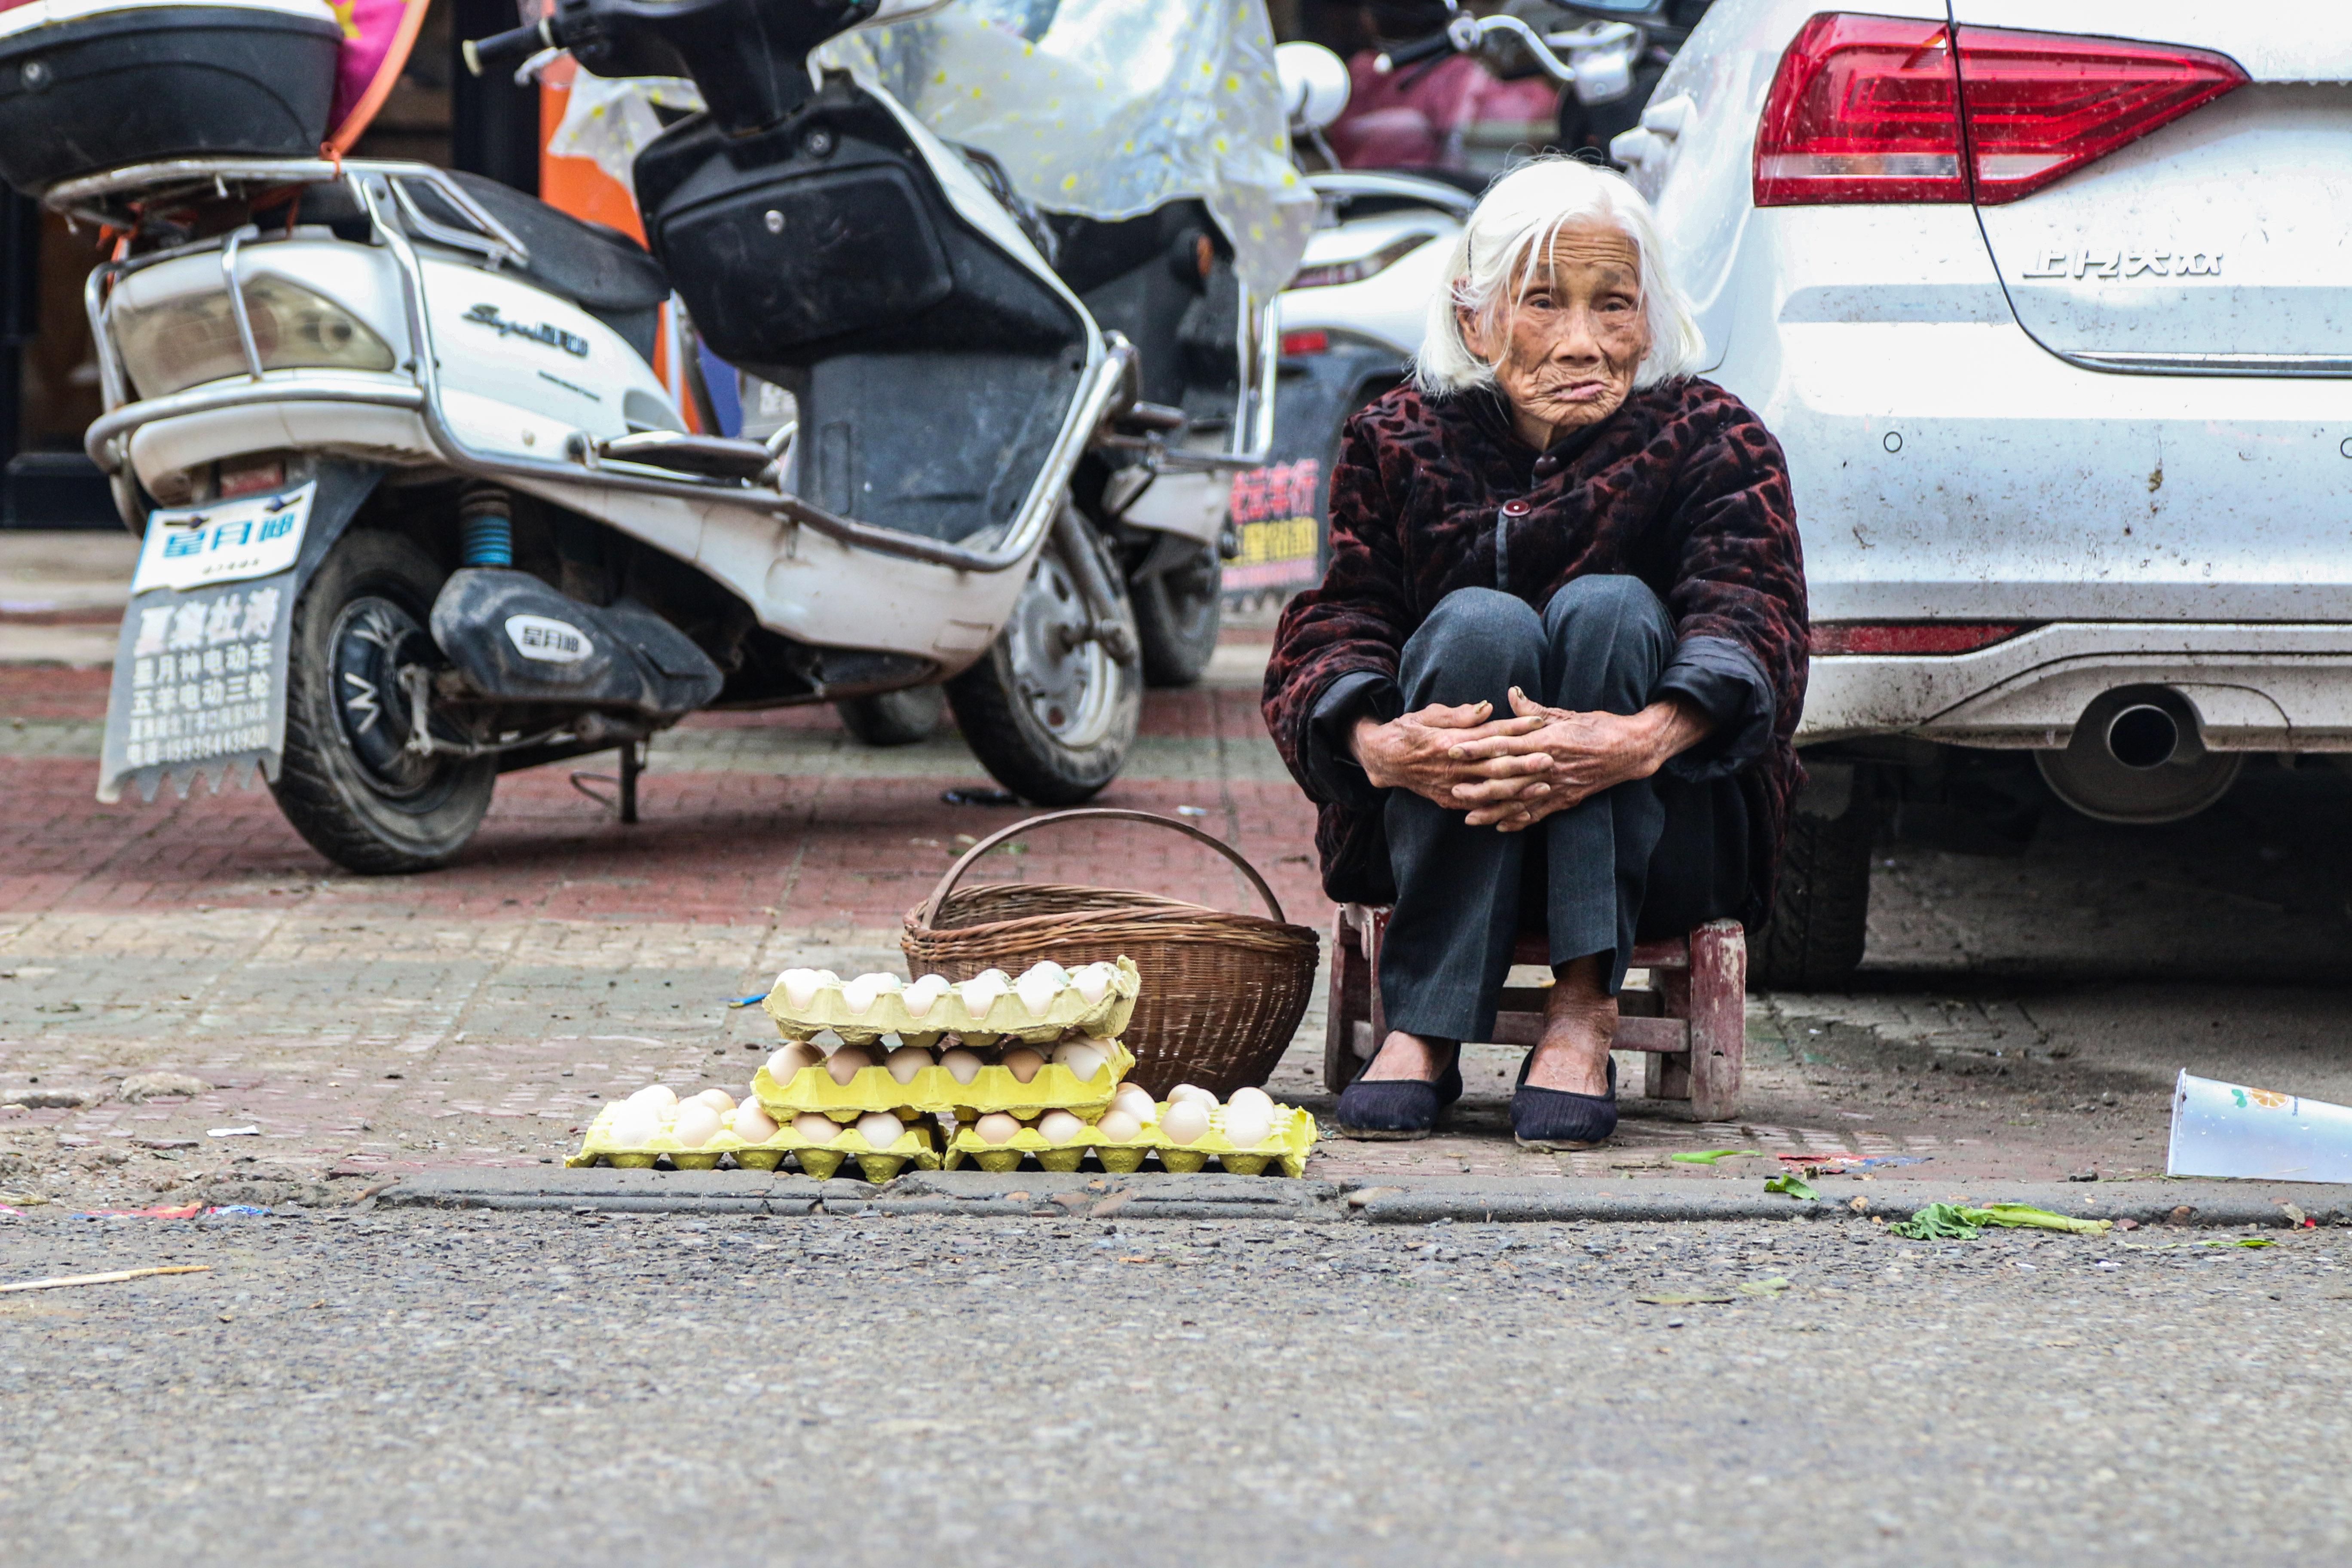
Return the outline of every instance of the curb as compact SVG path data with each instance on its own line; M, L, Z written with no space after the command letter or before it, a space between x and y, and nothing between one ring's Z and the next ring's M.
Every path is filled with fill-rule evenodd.
M1037 1173L999 1176L975 1171L911 1173L882 1186L840 1178L819 1183L790 1173L585 1170L544 1172L467 1170L422 1173L381 1189L374 1200L384 1206L655 1214L751 1214L781 1217L912 1215L1151 1220L1210 1219L1402 1225L1444 1223L1681 1222L1802 1219L1854 1222L1906 1217L1929 1202L2019 1202L2072 1216L2134 1221L2142 1226L2286 1227L2290 1204L2320 1226L2352 1226L2352 1186L2161 1181L2063 1184L1822 1181L1821 1201L1811 1203L1761 1191L1759 1184L1694 1178L1632 1182L1593 1178L1412 1177L1389 1184L1212 1174L1107 1176Z

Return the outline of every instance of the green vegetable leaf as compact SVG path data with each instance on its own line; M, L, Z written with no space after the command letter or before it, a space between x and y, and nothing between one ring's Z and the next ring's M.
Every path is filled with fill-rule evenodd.
M2112 1228L2112 1220L2071 1217L2017 1203L1996 1203L1965 1211L1968 1218L1975 1224L2046 1229L2081 1235L2102 1235Z
M1970 1212L1950 1203L1938 1202L1927 1205L1916 1210L1911 1219L1888 1225L1885 1229L1891 1234L1915 1240L1974 1239L1980 1234L1979 1226L1970 1216Z
M1794 1173L1784 1173L1767 1181L1765 1186L1767 1191L1782 1194L1804 1201L1818 1201L1820 1194Z
M1720 1304L1732 1302L1737 1298L1728 1294L1692 1292L1657 1292L1637 1296L1634 1300L1646 1304L1664 1306L1684 1306L1700 1304Z
M1770 1298L1783 1294L1790 1287L1790 1282L1787 1279L1776 1276L1763 1279L1741 1283L1735 1288L1741 1293L1750 1296Z
M1727 1157L1764 1157L1763 1151L1724 1148L1703 1151L1678 1152L1670 1155L1670 1162L1706 1164L1712 1166Z
M1979 1207L1967 1207L1948 1203L1934 1203L1918 1209L1910 1220L1887 1226L1888 1232L1915 1240L1975 1239L1985 1226L2041 1228L2074 1234L2100 1235L2111 1228L2111 1221L2074 1218L2017 1203L1996 1203Z
M2208 1247L2269 1247L2278 1245L2275 1241L2263 1237L2250 1237L2242 1238L2209 1240L2201 1244Z

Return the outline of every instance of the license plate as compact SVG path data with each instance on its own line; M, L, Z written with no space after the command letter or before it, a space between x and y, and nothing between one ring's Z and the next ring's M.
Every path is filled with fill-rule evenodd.
M199 507L159 509L151 514L131 589L133 595L163 587L182 592L223 583L274 574L290 568L297 559L317 488L315 479L291 490L250 496Z

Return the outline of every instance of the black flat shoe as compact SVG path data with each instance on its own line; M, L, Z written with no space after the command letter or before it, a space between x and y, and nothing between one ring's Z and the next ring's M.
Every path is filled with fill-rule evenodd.
M1411 1079L1366 1080L1359 1077L1340 1095L1334 1115L1337 1131L1345 1137L1371 1141L1411 1141L1429 1137L1443 1113L1459 1099L1464 1089L1457 1057L1433 1082Z
M1524 1062L1510 1106L1515 1139L1520 1147L1541 1152L1590 1149L1608 1140L1617 1126L1616 1071L1612 1057L1607 1063L1607 1095L1592 1096L1531 1086L1527 1083L1534 1055L1532 1049Z

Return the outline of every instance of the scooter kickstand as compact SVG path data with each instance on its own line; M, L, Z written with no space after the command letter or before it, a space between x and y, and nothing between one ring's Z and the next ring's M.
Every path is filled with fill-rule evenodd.
M621 825L634 825L639 822L638 799L638 782L643 767L642 741L628 741L618 746L619 768L617 775L577 771L571 773L570 781L574 789L615 813ZM616 786L616 794L609 795L590 786L593 784L610 784Z

